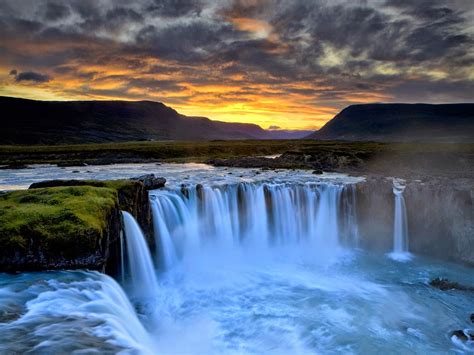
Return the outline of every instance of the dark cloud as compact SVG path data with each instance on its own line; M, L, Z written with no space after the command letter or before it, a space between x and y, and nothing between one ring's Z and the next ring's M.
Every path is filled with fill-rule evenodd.
M46 4L45 15L45 19L48 21L56 21L65 18L70 15L70 8L60 3L56 3L50 2Z
M198 0L154 0L151 5L146 8L146 11L151 13L155 15L167 17L177 17L186 16L192 13L199 13L204 7L202 2Z
M29 72L21 72L17 74L15 80L18 82L27 81L39 83L44 83L50 81L50 77L47 75L31 71L27 71Z
M107 95L137 97L143 92L157 96L164 92L176 94L169 99L177 101L198 96L198 86L224 85L235 86L235 91L214 93L213 99L225 98L246 101L249 95L264 93L269 97L297 97L315 107L322 100L328 105L346 105L351 95L398 100L407 99L431 101L439 98L456 100L458 94L463 100L474 99L471 91L474 41L474 3L470 0L356 0L352 1L276 0L229 0L223 1L201 0L102 0L72 0L67 2L48 0L5 0L0 2L0 64L7 68L16 67L29 68L33 71L13 74L18 82L25 81L44 83L51 79L43 72L54 74L55 78L66 77L79 83L72 93ZM186 84L194 87L184 95ZM116 88L109 89L113 80L117 82ZM90 88L95 84L102 86L97 89Z

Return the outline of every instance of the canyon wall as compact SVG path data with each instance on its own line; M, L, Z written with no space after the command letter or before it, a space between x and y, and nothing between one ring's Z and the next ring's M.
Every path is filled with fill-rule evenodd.
M474 265L474 191L471 179L440 179L414 180L407 180L404 194L407 212L409 237L409 249L412 253ZM391 251L393 244L394 196L392 191L393 181L389 178L368 178L366 182L357 184L357 207L359 227L361 239L361 247L384 252Z

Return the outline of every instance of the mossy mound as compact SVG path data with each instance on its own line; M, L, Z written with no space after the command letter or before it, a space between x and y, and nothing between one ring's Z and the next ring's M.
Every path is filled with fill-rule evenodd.
M97 180L49 180L41 182L33 183L28 190L35 190L39 188L61 187L72 186L78 187L81 186L86 186L111 189L118 193L120 209L130 212L136 216L136 212L133 207L138 199L137 194L142 193L143 187L142 181L134 180L107 180L103 181Z
M118 220L118 197L117 190L122 184L118 182L110 182L110 186L70 186L43 188L12 192L0 195L0 270L18 270L18 265L23 269L33 269L75 267L87 267L98 262L97 258L105 257L108 242L103 239L108 238L111 231L111 221L116 224Z

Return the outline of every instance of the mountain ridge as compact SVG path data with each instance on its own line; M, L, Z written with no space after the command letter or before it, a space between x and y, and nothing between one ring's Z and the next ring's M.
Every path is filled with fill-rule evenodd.
M149 140L193 140L272 139L276 138L278 134L265 130L256 124L248 123L233 123L211 120L205 117L194 117L182 115L172 108L160 102L146 100L138 101L109 100L103 101L42 101L1 96L0 103L3 112L2 127L0 134L0 144L59 144L96 143Z
M319 130L306 137L310 139L360 141L415 141L438 142L474 142L474 103L430 104L419 103L415 104L397 103L374 103L372 104L363 104L351 105L345 108Z

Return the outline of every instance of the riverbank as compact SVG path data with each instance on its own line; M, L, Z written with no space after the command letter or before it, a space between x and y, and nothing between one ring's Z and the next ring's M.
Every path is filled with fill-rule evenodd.
M348 173L357 175L372 174L413 178L427 176L474 178L474 144L439 144L352 142L304 140L283 140L261 141L246 140L242 141L177 142L136 142L124 143L46 146L0 146L0 168L24 168L31 164L53 164L64 167L132 163L169 162L181 163L190 162L200 163L205 162L218 166L279 169L277 168L296 168L311 169L317 171L331 171Z

